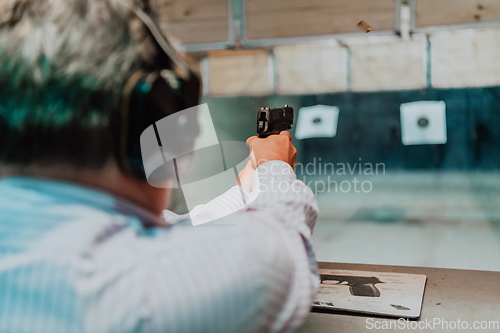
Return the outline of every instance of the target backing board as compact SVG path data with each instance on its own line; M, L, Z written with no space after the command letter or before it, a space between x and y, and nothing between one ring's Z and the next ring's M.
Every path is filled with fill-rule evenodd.
M446 104L442 101L421 101L401 104L400 110L401 116L401 125L402 143L405 145L442 144L447 143L446 110Z
M299 110L297 126L295 137L300 140L311 138L332 137L336 137L339 112L339 108L335 106L315 105L317 106L304 107Z

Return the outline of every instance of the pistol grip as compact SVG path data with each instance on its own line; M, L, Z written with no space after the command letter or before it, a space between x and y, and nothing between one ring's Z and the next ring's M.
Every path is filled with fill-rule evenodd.
M272 131L270 132L262 133L258 135L260 139L261 138L266 138L271 135L278 135L282 132L280 131Z

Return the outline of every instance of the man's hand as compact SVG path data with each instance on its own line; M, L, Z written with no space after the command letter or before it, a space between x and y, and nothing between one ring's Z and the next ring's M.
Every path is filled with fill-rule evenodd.
M266 138L260 138L256 136L250 137L246 142L250 150L250 155L253 167L255 168L268 161L277 160L286 162L294 169L296 165L296 157L297 151L291 142L292 137L290 133L285 130L278 135L271 135Z
M251 192L252 190L251 186L251 182L252 176L255 170L255 169L251 160L249 160L244 169L239 173L236 184L244 187L247 189Z

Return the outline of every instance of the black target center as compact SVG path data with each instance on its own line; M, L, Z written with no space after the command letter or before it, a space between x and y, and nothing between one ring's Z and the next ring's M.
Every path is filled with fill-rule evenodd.
M421 127L425 127L429 125L429 120L426 118L420 118L418 121L418 125Z

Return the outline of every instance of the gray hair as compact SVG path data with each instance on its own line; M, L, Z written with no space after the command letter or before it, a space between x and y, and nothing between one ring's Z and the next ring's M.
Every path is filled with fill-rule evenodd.
M154 68L160 52L148 30L132 11L131 6L139 6L151 13L144 2L131 0L0 0L0 163L26 165L42 161L50 163L58 159L81 166L85 164L100 166L112 155L116 139L110 135L113 111L119 112L121 92L129 77L138 70L145 68ZM59 142L72 139L74 142Z
M0 50L10 58L23 63L23 73L16 73L19 76L31 79L41 85L47 77L53 74L44 70L44 62L54 64L59 76L70 77L75 75L86 77L94 88L112 90L123 85L124 81L139 68L141 62L150 63L154 59L152 41L145 29L129 8L132 4L132 0L0 0Z

